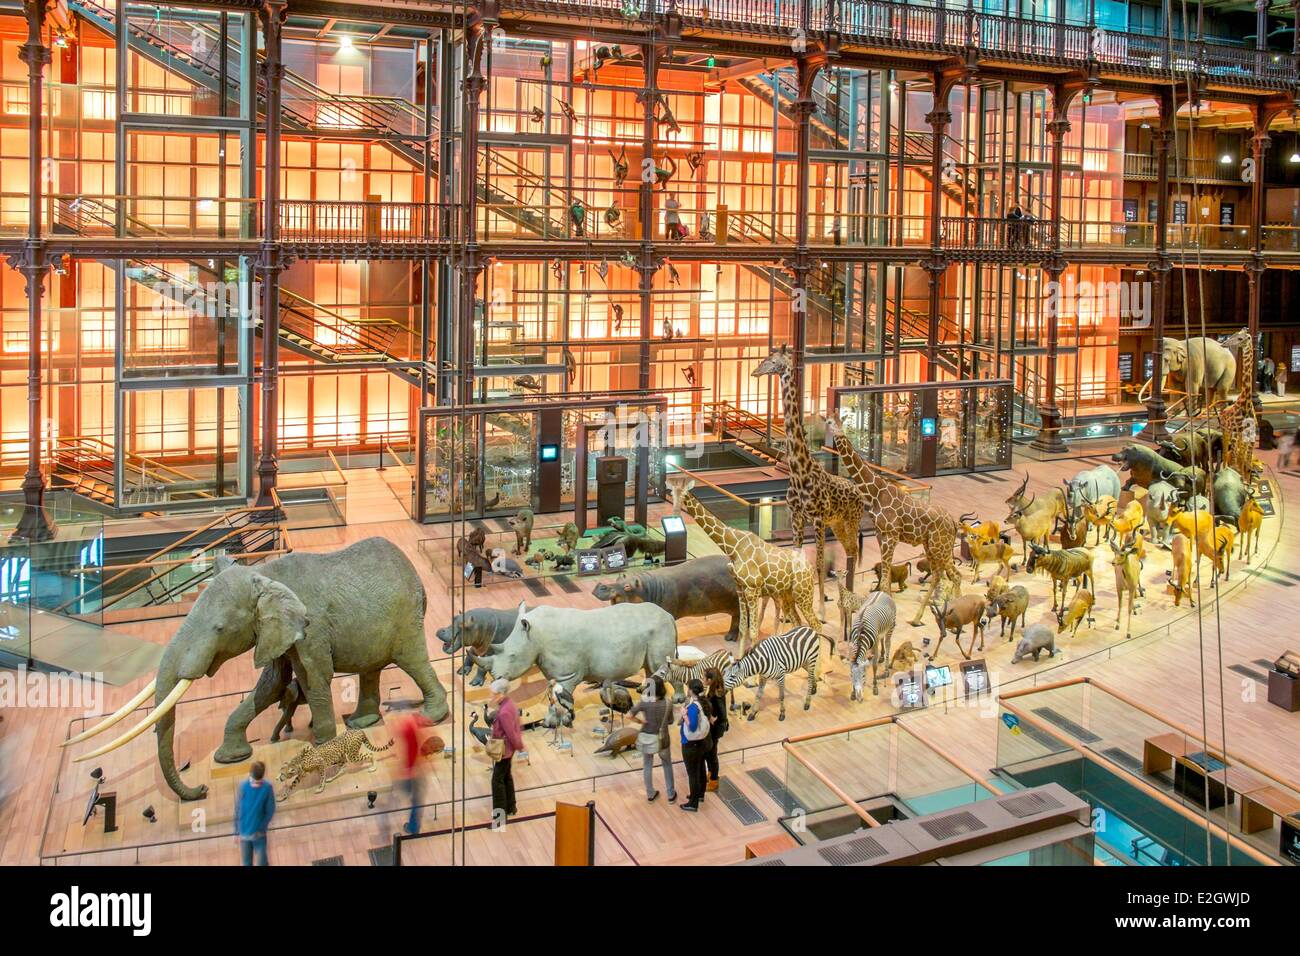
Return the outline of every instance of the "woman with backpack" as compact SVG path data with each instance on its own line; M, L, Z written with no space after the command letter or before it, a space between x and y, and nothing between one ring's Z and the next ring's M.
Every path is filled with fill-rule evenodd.
M706 790L706 777L705 764L708 753L713 746L710 715L703 684L697 679L691 679L687 685L687 698L682 710L680 724L683 761L686 767L689 784L688 799L680 807L687 812L697 812Z

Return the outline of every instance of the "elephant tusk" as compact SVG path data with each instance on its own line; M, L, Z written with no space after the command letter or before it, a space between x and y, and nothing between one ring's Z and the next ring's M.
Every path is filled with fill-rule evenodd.
M156 683L156 678L148 683L139 693L114 713L91 728L61 743L62 748L88 739L119 722L138 707L147 699L154 694Z
M192 683L190 679L181 679L163 701L159 703L149 715L132 729L109 744L74 759L73 762L80 762L101 756L126 744L152 726L173 709L176 704Z

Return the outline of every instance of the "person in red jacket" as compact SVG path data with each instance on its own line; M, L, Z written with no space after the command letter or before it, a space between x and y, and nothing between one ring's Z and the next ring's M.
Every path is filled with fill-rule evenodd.
M421 777L423 772L420 733L421 728L428 726L429 721L417 712L411 712L402 716L398 723L396 737L399 742L401 763L398 780L401 787L408 795L411 803L409 816L404 828L408 834L418 834L420 825Z
M492 700L495 710L491 734L492 738L505 740L502 757L494 763L492 775L492 793L493 821L499 826L504 826L507 817L517 814L516 796L512 772L512 758L515 753L525 750L517 705L508 695L509 681L501 677L491 684Z

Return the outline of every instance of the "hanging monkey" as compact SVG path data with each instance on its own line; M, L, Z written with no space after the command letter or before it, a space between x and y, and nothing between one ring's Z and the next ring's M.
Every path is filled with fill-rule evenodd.
M678 169L678 165L673 157L669 156L663 160L666 165L660 166L657 161L654 171L656 183L665 190L668 183L676 173Z
M626 151L623 147L616 158L611 149L609 154L613 163L613 169L616 188L621 188L629 172L629 164L626 157Z
M624 315L624 307L616 302L612 307L614 318L614 323L613 328L615 333L620 333Z

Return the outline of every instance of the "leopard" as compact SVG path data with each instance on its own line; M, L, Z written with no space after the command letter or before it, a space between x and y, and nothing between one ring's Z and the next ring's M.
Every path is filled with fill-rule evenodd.
M351 729L325 742L315 746L309 745L291 758L282 768L278 780L289 783L278 797L280 801L285 800L305 777L313 773L319 773L320 781L314 793L322 793L326 783L336 778L348 764L358 763L369 760L368 771L373 773L378 769L373 754L385 751L393 746L393 739L381 747L374 747L363 729ZM332 778L328 774L334 767L339 771Z

